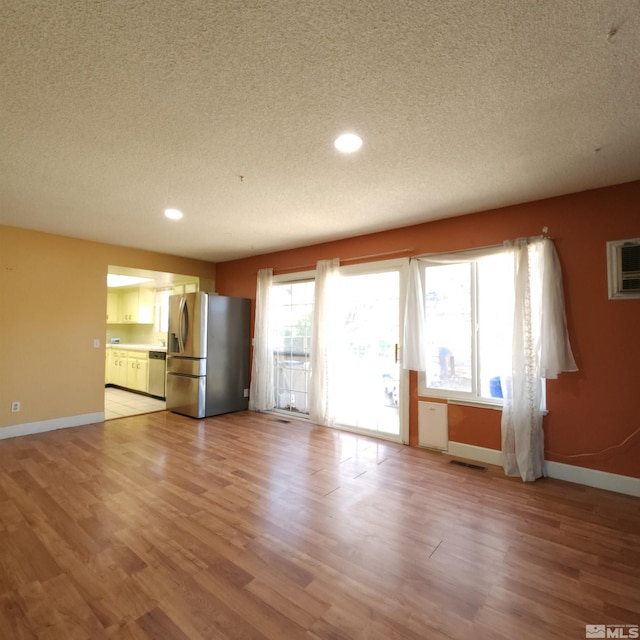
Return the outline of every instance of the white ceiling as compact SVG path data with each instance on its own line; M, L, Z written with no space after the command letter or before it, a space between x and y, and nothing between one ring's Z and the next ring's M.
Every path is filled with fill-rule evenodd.
M0 11L0 223L208 260L220 261L640 179L640 5L637 0L290 0L110 0L5 0ZM332 146L334 137L349 129L365 139L361 152L342 157ZM186 215L180 223L164 219L164 207L179 207Z

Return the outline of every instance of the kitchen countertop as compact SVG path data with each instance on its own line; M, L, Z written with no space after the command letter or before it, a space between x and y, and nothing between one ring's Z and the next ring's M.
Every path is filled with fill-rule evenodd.
M166 353L167 349L165 346L150 344L139 344L117 343L107 343L105 348L118 349L137 351L158 351Z

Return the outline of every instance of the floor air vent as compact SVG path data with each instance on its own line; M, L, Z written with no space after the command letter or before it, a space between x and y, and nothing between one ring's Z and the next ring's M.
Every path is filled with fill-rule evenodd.
M449 463L458 466L465 467L478 471L486 471L487 468L483 466L465 462L457 460L450 460Z
M290 420L277 418L274 418L273 421L285 424L289 424L290 422Z

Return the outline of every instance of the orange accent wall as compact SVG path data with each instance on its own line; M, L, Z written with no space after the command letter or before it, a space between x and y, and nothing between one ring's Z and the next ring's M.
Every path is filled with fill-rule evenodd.
M633 477L640 477L640 434L631 435L640 427L640 411L637 403L640 396L640 300L609 301L607 293L606 241L640 236L640 181L447 219L219 264L215 275L219 294L247 297L255 301L256 273L259 268L272 267L277 273L312 268L318 259L337 258L357 263L359 257L398 251L407 256L465 249L498 244L508 239L539 235L545 225L554 241L562 264L570 339L579 370L547 382L547 405L550 413L544 419L546 459ZM450 404L449 423L451 440L494 449L500 449L500 411ZM410 417L411 445L417 442L417 376L410 375Z

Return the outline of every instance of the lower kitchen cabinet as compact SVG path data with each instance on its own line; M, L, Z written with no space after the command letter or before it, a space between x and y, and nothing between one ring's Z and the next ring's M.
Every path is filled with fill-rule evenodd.
M106 384L110 384L125 388L148 393L148 352L144 351L134 351L107 349L105 369L106 373L105 380Z
M127 387L137 391L148 392L148 353L134 352L129 352L127 375Z
M128 355L127 351L116 350L112 351L110 383L118 386L127 387L128 362Z

